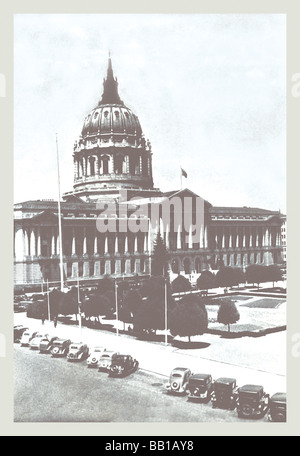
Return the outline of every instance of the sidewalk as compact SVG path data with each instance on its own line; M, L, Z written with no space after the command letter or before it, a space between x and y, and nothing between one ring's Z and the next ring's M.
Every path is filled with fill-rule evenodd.
M285 365L285 332L264 336L264 342L247 338L239 340L227 340L211 334L205 334L199 338L210 347L197 349L179 349L169 344L165 346L164 342L152 342L139 340L132 336L120 334L119 336L115 333L83 327L68 325L58 322L56 329L53 322L45 321L43 326L40 320L27 318L25 313L15 313L14 318L14 325L23 324L31 329L36 330L60 337L70 339L74 342L85 342L91 348L98 345L134 356L139 362L140 369L153 372L165 377L164 382L167 383L167 379L172 369L179 366L190 368L194 372L210 373L214 379L226 376L236 378L239 386L251 383L263 385L270 395L280 391L286 392ZM274 348L281 347L274 355ZM253 354L253 358L249 355Z

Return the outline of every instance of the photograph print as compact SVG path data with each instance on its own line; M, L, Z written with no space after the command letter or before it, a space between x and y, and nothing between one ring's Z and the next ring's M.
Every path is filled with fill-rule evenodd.
M258 423L264 426L286 421L286 228L286 18L284 14L15 14L14 19L14 411L14 422L95 422L116 423L133 422Z

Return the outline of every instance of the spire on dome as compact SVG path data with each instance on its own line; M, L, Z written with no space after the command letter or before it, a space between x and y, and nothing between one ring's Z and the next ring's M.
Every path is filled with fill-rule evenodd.
M99 105L104 104L124 104L122 100L120 98L118 92L118 85L117 78L114 78L112 66L112 63L110 55L110 50L109 52L108 65L107 72L107 76L105 80L104 78L103 84L103 88L104 88L101 101L100 100Z

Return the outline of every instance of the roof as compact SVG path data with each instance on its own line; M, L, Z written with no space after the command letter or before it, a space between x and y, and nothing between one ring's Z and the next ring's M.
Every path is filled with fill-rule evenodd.
M210 378L211 376L212 375L208 374L196 373L198 374L194 374L189 378L192 380L196 379L203 380Z
M245 207L224 207L212 206L210 209L210 213L214 215L228 215L232 214L237 215L262 215L267 216L274 215L278 215L282 216L283 215L279 211L265 210L267 209L249 207L243 206Z
M286 393L280 392L278 392L271 396L270 400L273 402L277 402L286 403Z
M215 384L222 384L231 385L232 383L236 383L236 379L234 378L221 377L216 380L215 379Z
M191 370L188 368L181 367L177 367L173 369L172 372L173 373L175 371L179 371L183 372Z
M263 391L263 386L259 385L248 384L239 388L239 392L248 393L255 393Z

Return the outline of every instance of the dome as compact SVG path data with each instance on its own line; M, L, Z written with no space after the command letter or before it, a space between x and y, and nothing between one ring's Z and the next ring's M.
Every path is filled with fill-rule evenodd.
M134 135L141 138L142 130L138 118L130 109L125 106L118 93L118 83L117 78L114 78L111 59L110 57L108 63L107 76L103 83L103 92L101 101L98 104L85 118L83 128L81 134L82 137L106 134L111 134Z
M81 134L83 137L86 136L109 134L133 135L139 137L142 135L142 130L138 118L130 109L123 105L117 104L100 104L90 112L85 118Z
M96 199L105 195L114 194L121 189L142 190L153 190L152 167L152 157L151 144L149 140L145 140L138 117L124 103L120 98L118 91L118 82L113 73L110 57L108 63L107 75L103 82L103 91L101 99L96 106L86 115L79 140L74 143L73 155L74 165L74 190L72 194L88 200Z

